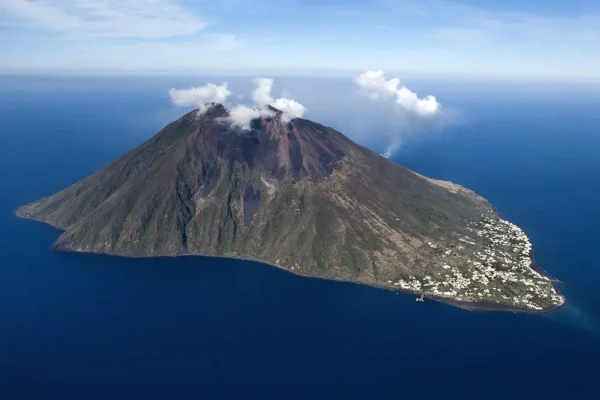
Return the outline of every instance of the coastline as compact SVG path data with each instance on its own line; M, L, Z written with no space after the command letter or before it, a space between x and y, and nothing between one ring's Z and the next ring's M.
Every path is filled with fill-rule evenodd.
M563 282L556 278L554 276L543 269L535 262L533 246L529 256L532 262L530 268L534 271L541 274L547 276L552 282L559 283ZM488 201L488 203L492 209L495 214L502 220L509 221L509 220L504 218L501 213L497 210L495 206ZM522 227L518 227L527 235L527 239L529 240L529 236ZM558 293L565 299L562 295L557 288ZM565 301L560 305L558 307L564 305Z
M554 312L565 304L566 299L555 285L555 289L564 301L560 304L548 309L536 310L506 306L491 302L473 302L459 301L448 298L425 294L418 292L391 286L374 283L370 283L332 277L326 277L307 274L292 270L276 264L256 258L245 256L212 255L200 253L196 253L165 255L152 256L154 255L135 256L105 252L81 251L69 249L56 248L53 243L52 251L68 253L135 259L162 258L197 257L203 257L229 259L255 262L276 268L299 277L346 283L382 289L398 293L408 294L425 298L459 308L463 310L474 312L502 312L536 314L548 314ZM22 207L15 211L15 215L19 218L41 223L53 228L60 232L65 232L64 228L31 216L23 215L20 211ZM531 255L532 264L531 268L535 271L546 275L552 282L559 283L561 281L554 279L535 264ZM534 264L541 272L533 268Z

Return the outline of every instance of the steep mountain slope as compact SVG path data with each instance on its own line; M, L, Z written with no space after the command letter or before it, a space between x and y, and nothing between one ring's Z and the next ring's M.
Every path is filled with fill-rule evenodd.
M282 121L276 109L274 117L254 120L251 131L240 130L227 123L228 111L222 106L214 103L202 116L194 111L171 123L152 138L92 175L55 194L25 206L17 211L20 216L45 222L65 231L55 243L55 249L132 256L167 256L197 254L250 258L267 262L300 274L359 282L402 289L459 302L502 306L514 309L546 310L562 304L563 298L557 293L549 279L531 268L531 246L521 229L501 219L485 199L460 186L423 177L356 144L337 131L307 120Z

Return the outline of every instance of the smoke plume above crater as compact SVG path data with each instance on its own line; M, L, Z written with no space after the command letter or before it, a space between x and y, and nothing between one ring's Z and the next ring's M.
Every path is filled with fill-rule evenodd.
M253 103L250 107L244 104L231 104L226 101L233 93L229 91L227 82L220 85L209 83L203 86L193 87L185 89L170 89L169 93L172 103L177 106L197 106L200 114L205 112L210 103L221 103L229 110L228 120L232 125L246 130L250 129L251 121L261 117L272 117L277 114L269 106L281 111L280 117L282 122L286 123L295 118L300 118L306 113L306 108L296 100L284 97L273 98L274 79L270 78L255 78L254 83L255 87L251 95ZM237 94L236 99L241 99L245 96Z

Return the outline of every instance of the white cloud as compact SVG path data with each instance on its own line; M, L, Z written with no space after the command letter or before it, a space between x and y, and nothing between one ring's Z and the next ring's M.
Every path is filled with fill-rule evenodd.
M227 103L229 96L233 94L228 88L227 82L220 85L209 83L203 86L193 87L185 89L169 89L169 95L173 104L179 106L198 106L200 114L207 110L207 103L220 103L229 109L229 123L242 129L250 129L252 120L261 117L275 117L275 112L269 106L273 107L281 111L280 118L285 124L293 119L302 117L307 109L295 100L287 98L272 98L272 92L274 81L270 78L254 78L255 88L251 95L255 106L237 105L232 106ZM237 94L236 98L241 100L244 96Z
M252 98L256 105L261 106L266 106L271 104L274 100L271 94L274 83L274 80L270 78L255 78L254 83L256 87L252 94Z
M273 107L283 112L281 118L283 122L288 122L295 118L300 118L305 114L306 108L301 104L292 99L284 98L278 98L270 105Z
M361 88L367 91L373 97L377 97L380 95L387 95L391 96L397 94L400 81L397 77L386 81L385 71L379 70L370 70L361 74L354 78L356 84Z
M252 95L253 100L258 107L265 107L269 105L279 110L283 113L281 117L283 122L288 122L294 118L301 118L307 110L303 105L296 101L285 97L274 99L272 93L274 82L273 78L256 78L254 81L256 87Z
M304 106L295 100L287 98L280 98L274 99L272 95L274 80L271 78L254 78L255 89L252 93L252 97L255 107L239 106L234 107L230 112L230 118L233 124L244 129L249 129L251 120L260 117L272 117L276 114L267 108L270 106L275 108L282 112L280 117L283 123L289 122L294 118L299 118L303 116L306 110Z
M442 107L434 96L427 96L422 98L402 84L400 78L388 78L383 70L369 70L354 77L355 84L372 99L380 101L377 108L381 119L389 115L391 127L384 130L385 133L378 135L383 139L387 140L387 146L381 156L389 158L399 151L405 142L416 136L420 136L435 132L452 121L452 109L446 108L442 114Z
M193 87L186 89L170 89L169 93L172 103L178 106L198 106L200 113L206 111L207 103L226 103L228 97L232 94L227 88L228 84L226 82L220 85L217 85L213 83L209 83L203 86Z
M424 98L419 98L418 95L402 85L399 78L387 79L384 71L380 70L370 70L361 74L354 78L355 83L363 90L367 92L371 98L388 97L396 97L396 103L406 110L423 117L429 117L434 116L440 112L441 106L434 96L428 96Z
M107 37L156 39L193 34L204 28L206 24L198 17L188 12L170 0L14 0L0 0L1 23L41 29L49 31Z
M268 109L255 107L250 107L243 105L239 105L232 107L229 111L229 120L231 124L245 130L249 130L251 128L251 124L252 120L262 117L271 117L275 114Z

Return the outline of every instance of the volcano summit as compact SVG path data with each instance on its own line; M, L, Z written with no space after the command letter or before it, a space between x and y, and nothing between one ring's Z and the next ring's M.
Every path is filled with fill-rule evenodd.
M152 138L92 175L55 194L19 208L18 216L44 222L65 231L53 245L59 250L140 257L157 256L202 255L245 258L265 262L302 275L355 282L407 291L465 306L530 311L548 311L565 302L549 278L532 268L531 246L527 237L520 228L500 218L488 201L469 190L453 183L428 179L357 144L335 130L307 120L284 118L274 107L252 122L249 130L230 124L228 110L220 104L212 104L202 113L194 110L168 125Z

